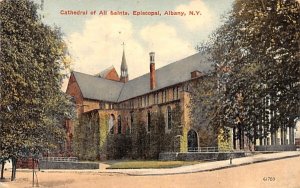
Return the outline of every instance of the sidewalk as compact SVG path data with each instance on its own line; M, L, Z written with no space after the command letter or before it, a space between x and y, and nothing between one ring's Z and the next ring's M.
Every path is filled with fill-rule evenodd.
M199 172L212 171L226 168L230 168L244 165L281 159L293 157L300 157L300 151L289 151L287 152L282 152L266 154L259 154L247 157L233 159L231 165L229 160L210 162L201 163L193 165L178 167L174 168L160 169L106 169L102 167L106 164L100 163L100 169L94 170L41 170L44 172L61 172L61 173L65 172L88 173L114 173L135 176L148 176L163 175L182 174ZM26 169L18 169L18 171L30 171L32 170Z
M200 172L210 171L222 169L226 168L230 168L244 165L256 163L269 161L282 159L287 158L300 156L300 151L292 151L288 152L285 152L265 154L259 154L247 157L233 159L231 166L229 160L218 161L212 162L207 162L188 166L184 166L175 168L163 169L109 169L101 171L101 172L110 173L119 173L136 176L159 175L165 175L180 174Z

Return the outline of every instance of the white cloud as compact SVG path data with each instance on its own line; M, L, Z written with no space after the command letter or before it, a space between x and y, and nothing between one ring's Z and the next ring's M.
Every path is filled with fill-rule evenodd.
M134 30L131 22L124 17L118 16L104 16L102 17L94 17L86 21L81 32L74 32L67 38L69 49L72 56L73 62L72 66L73 70L90 74L95 74L112 65L113 65L119 73L122 55L122 41L126 43L125 48L126 58L128 66L129 75L129 79L132 79L136 77L149 72L149 51L155 51L157 67L163 66L174 61L195 53L194 46L181 38L178 34L175 28L164 23L159 23L152 25L148 25L139 30Z
M217 17L212 10L210 10L208 6L201 0L193 0L188 4L184 4L177 6L175 10L178 11L185 11L187 15L185 16L180 16L179 19L186 25L188 29L193 30L209 30L213 28L217 21ZM189 15L190 10L191 11L200 11L201 15Z
M195 53L194 47L188 42L183 40L178 34L175 28L162 22L154 25L149 25L142 29L140 34L143 40L146 41L147 46L146 47L147 51L154 51L156 54L156 64L160 67L167 64L185 57L194 53Z
M132 24L127 20L119 16L112 16L110 17L94 17L86 22L82 33L73 33L69 38L69 42L70 51L73 56L75 63L74 69L80 71L93 74L99 72L105 68L113 64L117 69L121 61L122 49L121 43L124 41L128 45L126 46L132 45L138 50L141 48L134 39L133 36Z

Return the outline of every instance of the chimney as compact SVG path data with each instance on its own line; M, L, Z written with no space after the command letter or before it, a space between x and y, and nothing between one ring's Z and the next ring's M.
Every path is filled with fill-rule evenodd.
M155 53L153 52L151 52L149 53L150 57L150 88L151 90L155 89L156 85L155 70Z

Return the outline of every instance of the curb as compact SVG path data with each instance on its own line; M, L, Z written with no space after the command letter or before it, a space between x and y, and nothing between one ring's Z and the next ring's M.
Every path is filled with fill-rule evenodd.
M90 173L109 174L127 175L130 176L156 176L171 175L186 174L197 173L215 171L230 168L238 167L243 166L259 163L274 161L279 160L290 158L299 157L300 155L300 154L296 154L298 155L286 156L284 156L276 158L264 159L255 161L247 162L240 164L235 164L218 167L208 169L191 171L192 172L183 172L163 173L155 173L151 174L151 173L146 174L140 173L121 172L103 171L99 171L99 169L95 170L86 170L88 171L82 170L49 170L42 170L39 172L48 173L64 173L68 172L79 173ZM17 172L32 172L32 169L17 169Z
M247 162L242 164L230 165L225 166L202 170L198 170L190 172L167 173L161 174L137 174L122 172L118 172L124 174L125 174L129 176L155 176L170 175L187 174L195 173L208 172L214 171L231 168L243 166L249 165L257 163L269 162L272 161L285 159L290 158L299 157L300 155L299 153L298 155L288 156L279 157L279 158L266 159L258 161ZM112 173L114 173L113 171Z

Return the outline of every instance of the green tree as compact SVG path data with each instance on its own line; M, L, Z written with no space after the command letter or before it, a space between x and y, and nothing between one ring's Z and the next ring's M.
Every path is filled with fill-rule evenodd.
M227 126L235 126L239 131L238 135L240 140L245 134L248 138L249 147L257 138L263 138L267 136L267 132L275 133L280 127L285 132L287 127L293 127L295 118L299 117L299 97L300 66L299 61L300 21L300 7L298 2L294 0L289 1L283 0L258 0L252 1L236 0L223 25L212 34L209 41L200 48L210 55L210 59L214 64L218 82L222 86L227 86L220 90L221 96L219 97L221 110L220 121Z
M62 39L62 35L58 28L51 28L43 24L37 13L37 5L28 0L2 0L0 4L1 13L0 14L1 25L0 29L1 41L0 64L0 73L1 77L0 84L1 88L0 103L0 116L1 120L0 129L1 140L0 147L0 156L3 158L11 158L15 161L22 156L26 157L40 154L49 149L54 148L56 144L64 141L64 135L63 122L65 118L72 118L74 114L72 110L73 105L65 94L61 90L62 79L66 76L62 73L67 67L67 49L65 44ZM13 171L12 180L15 180L15 168Z
M221 116L225 114L221 113L224 109L222 105L223 92L221 92L219 87L218 81L218 77L215 72L210 72L204 76L200 78L195 82L193 83L193 87L191 87L191 100L190 111L191 123L194 129L196 129L200 134L200 146L204 147L208 147L217 146L217 139L219 133L229 133L224 131L226 123L220 121L224 118ZM227 134L222 134L225 140L229 138Z

